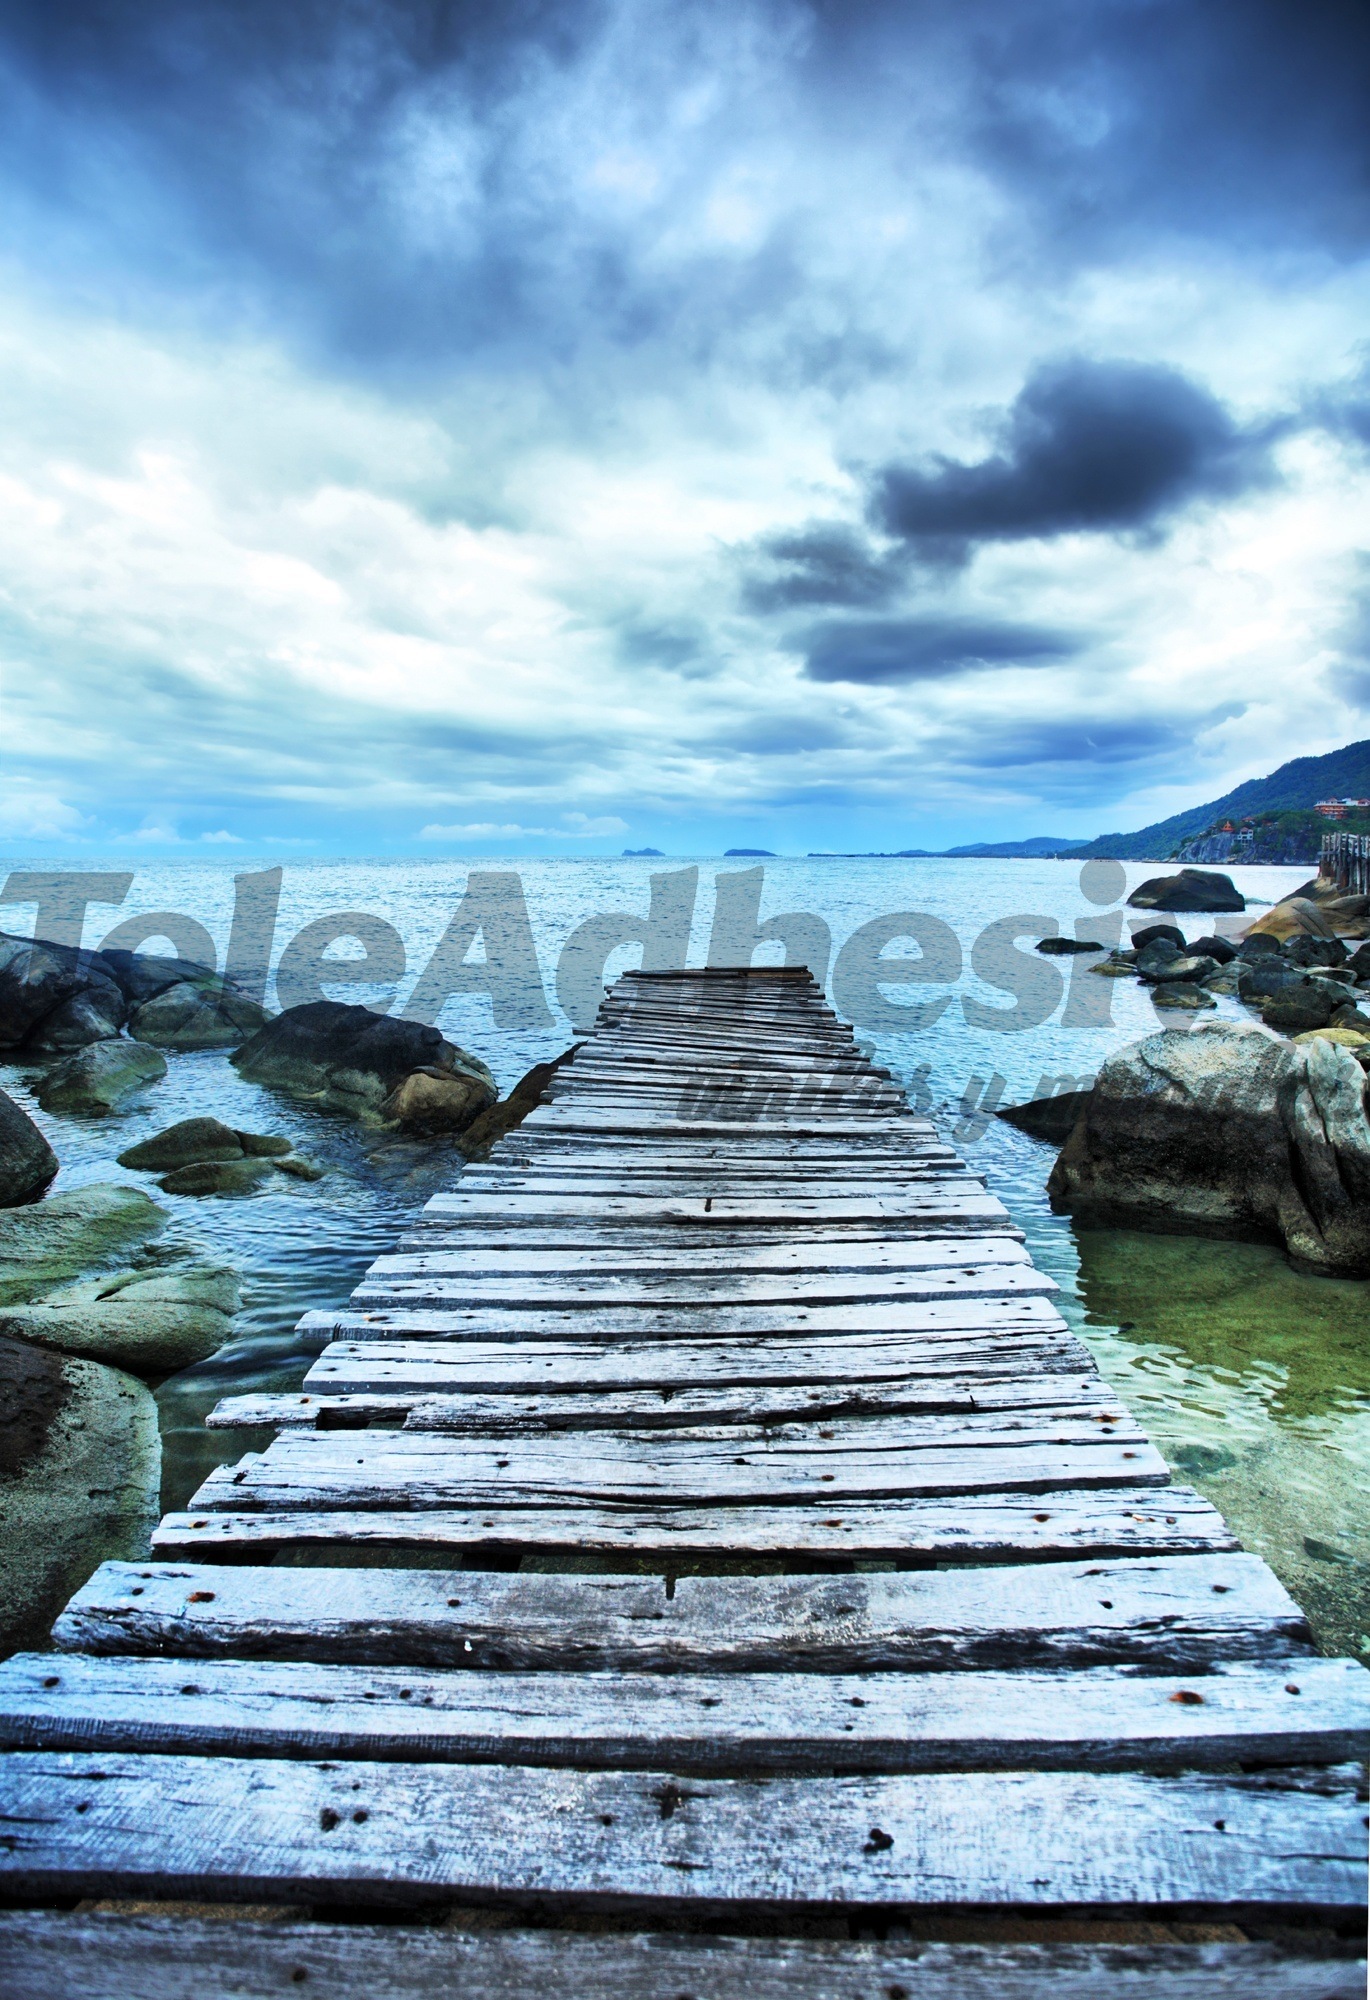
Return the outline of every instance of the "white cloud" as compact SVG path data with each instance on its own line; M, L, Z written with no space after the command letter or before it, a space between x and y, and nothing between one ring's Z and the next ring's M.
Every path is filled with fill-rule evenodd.
M446 825L433 823L423 827L417 837L424 840L482 839L493 838L534 838L571 839L615 836L628 831L628 823L615 816L590 817L580 812L570 812L561 816L566 823L560 826L527 826L517 823L484 822Z
M200 835L200 839L203 843L216 845L245 844L240 836L234 834L224 829L213 831L205 832Z
M20 788L0 795L0 836L21 839L62 839L78 836L94 823L92 819L64 801L53 792Z

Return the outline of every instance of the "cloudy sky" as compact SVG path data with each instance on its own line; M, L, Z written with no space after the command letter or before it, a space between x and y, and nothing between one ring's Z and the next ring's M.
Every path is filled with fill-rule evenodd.
M553 0L0 0L0 642L6 725L1 836L7 849L493 853L904 846L1133 827L1302 755L1370 734L1370 203L1370 30L1364 5L1216 0Z

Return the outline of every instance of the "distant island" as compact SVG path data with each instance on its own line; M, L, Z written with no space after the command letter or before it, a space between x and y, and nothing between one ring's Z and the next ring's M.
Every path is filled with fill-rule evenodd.
M622 850L622 858L665 858L662 851L650 846L638 849L628 849Z
M733 848L725 850L724 858L780 858L771 851L754 848Z

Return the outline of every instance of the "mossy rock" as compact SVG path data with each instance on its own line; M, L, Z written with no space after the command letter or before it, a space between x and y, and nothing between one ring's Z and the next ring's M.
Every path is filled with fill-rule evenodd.
M102 1183L48 1197L42 1202L0 1212L0 1305L30 1301L83 1274L96 1270L158 1234L165 1226L166 1214L142 1189Z

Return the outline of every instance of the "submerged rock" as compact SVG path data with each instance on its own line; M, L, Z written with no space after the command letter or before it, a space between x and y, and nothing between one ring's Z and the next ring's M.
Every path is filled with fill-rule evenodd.
M1067 1140L1086 1104L1090 1093L1085 1090L1075 1090L1037 1098L1020 1105L1002 1108L995 1113L997 1117L1036 1138L1060 1146Z
M39 1642L66 1601L104 1559L135 1559L145 1553L157 1513L161 1458L156 1404L148 1390L129 1375L91 1361L63 1356L0 1335L0 1652Z
M1100 952L1108 948L1094 941L1079 940L1060 936L1043 937L1034 948L1043 955L1070 955Z
M1051 1174L1051 1203L1087 1226L1117 1226L1281 1241L1294 1258L1331 1273L1370 1274L1370 1127L1364 1103L1365 1074L1350 1054L1322 1036L1295 1046L1253 1029L1215 1023L1184 1032L1162 1031L1108 1059Z
M395 1122L385 1105L410 1077L420 1071L430 1078L463 1077L478 1087L463 1094L472 1118L498 1098L493 1076L483 1063L445 1040L437 1028L326 1000L290 1008L267 1024L230 1058L246 1078L374 1123ZM414 1101L428 1107L434 1099L419 1089Z
M183 1120L117 1155L119 1164L137 1170L162 1172L193 1163L227 1161L249 1157L270 1157L290 1154L293 1150L292 1142L284 1136L253 1133L230 1127L210 1115Z
M75 1115L103 1116L122 1106L129 1098L167 1075L166 1061L156 1049L122 1038L92 1043L56 1065L38 1083L34 1092L42 1109Z
M59 1171L59 1161L40 1129L22 1108L4 1092L0 1090L0 1208L28 1203L37 1199Z
M263 1158L250 1158L241 1155L227 1160L205 1160L184 1165L163 1176L158 1182L163 1192L188 1196L199 1196L249 1193L271 1178L278 1162Z
M1177 912L1221 913L1245 911L1245 899L1227 875L1184 867L1176 875L1151 878L1140 885L1127 899L1130 907Z
M232 1317L241 1304L235 1273L223 1266L188 1266L161 1272L126 1270L71 1286L32 1304L0 1307L0 1334L24 1339L44 1347L114 1365L139 1376L164 1377L212 1354L230 1337Z
M38 1203L0 1212L0 1304L29 1301L92 1270L156 1236L165 1226L166 1214L142 1189L103 1183L53 1195Z

